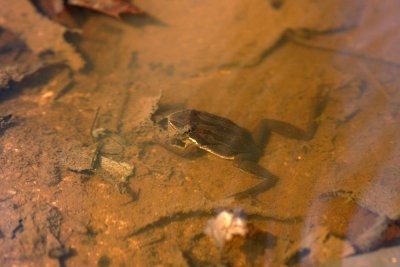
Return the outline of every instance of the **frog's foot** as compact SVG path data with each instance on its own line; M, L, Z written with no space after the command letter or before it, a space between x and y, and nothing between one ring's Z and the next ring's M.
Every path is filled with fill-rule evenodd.
M266 191L273 187L278 181L278 177L274 175L267 170L261 166L254 162L242 159L234 159L234 165L240 169L255 176L255 177L260 179L264 179L263 181L255 186L243 191L233 194L228 197L233 197L236 199L241 199L249 197L256 199L257 195Z

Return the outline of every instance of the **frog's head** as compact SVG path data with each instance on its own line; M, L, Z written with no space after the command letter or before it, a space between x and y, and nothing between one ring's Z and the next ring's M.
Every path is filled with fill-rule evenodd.
M167 117L168 125L167 124L169 134L176 136L179 136L186 135L190 132L191 128L190 122L191 110L184 110L176 112L175 112L171 114Z
M191 110L183 110L181 111L175 112L169 115L168 118L168 125L169 127L173 127L175 129L181 129L191 124L190 123Z

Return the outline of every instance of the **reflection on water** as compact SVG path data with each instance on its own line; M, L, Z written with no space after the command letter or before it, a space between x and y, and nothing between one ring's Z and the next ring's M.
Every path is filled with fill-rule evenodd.
M28 77L21 82L15 69L0 69L0 86L12 84L0 106L0 116L13 115L13 127L0 123L0 137L2 176L1 207L7 220L0 221L0 246L5 256L2 264L44 264L58 259L61 264L100 266L262 266L342 264L347 267L374 261L381 267L385 260L396 261L398 252L400 206L398 194L399 184L398 116L399 68L397 1L391 1L284 1L207 0L203 1L135 1L149 15L137 17L127 15L121 20L77 10L71 13L82 21L79 41L71 38L72 44L87 62L84 71L79 71L57 61L48 63L24 47L18 53L43 65L23 65L16 56L16 44L22 40L31 47L25 31L0 21L0 25L11 32L20 32L21 39L8 49L0 47L0 60L24 66ZM34 83L54 65L58 68L43 83ZM0 45L13 34L2 31Z

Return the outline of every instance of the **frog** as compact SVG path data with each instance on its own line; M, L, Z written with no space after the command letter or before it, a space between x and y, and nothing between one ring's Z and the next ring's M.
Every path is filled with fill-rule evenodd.
M264 154L264 148L273 132L288 138L306 141L310 141L314 136L318 128L320 121L320 117L327 104L328 94L326 90L321 90L316 98L316 102L312 110L308 126L306 130L300 128L289 123L273 119L262 119L252 133L245 128L240 126L231 120L205 111L194 109L184 109L173 112L159 121L165 134L161 143L167 150L184 157L189 157L199 153L199 151L204 151L223 159L232 161L234 166L256 178L261 179L261 182L250 188L233 194L228 196L237 199L248 197L256 198L260 194L275 186L280 178L257 163Z

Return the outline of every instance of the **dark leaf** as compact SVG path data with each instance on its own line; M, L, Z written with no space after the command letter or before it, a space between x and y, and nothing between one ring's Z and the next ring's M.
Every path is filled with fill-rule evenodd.
M127 14L143 14L144 12L129 2L125 0L69 0L66 2L70 5L78 6L94 10L116 18L120 18L120 15L124 13Z
M60 13L64 11L64 1L62 0L32 0L33 3L42 13L47 15L48 17L53 18L57 17Z

